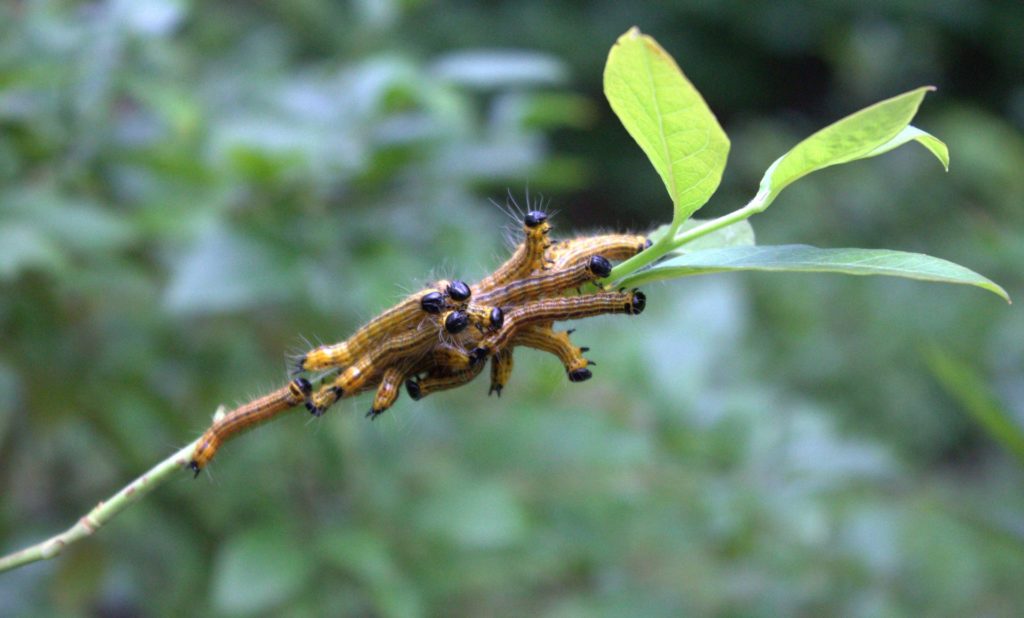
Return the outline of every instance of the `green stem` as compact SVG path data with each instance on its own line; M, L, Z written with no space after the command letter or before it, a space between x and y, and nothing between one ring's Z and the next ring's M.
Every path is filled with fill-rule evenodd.
M618 281L648 265L656 261L665 255L696 239L748 218L766 209L771 202L768 192L762 190L749 202L744 207L715 219L708 221L677 236L676 234L683 221L673 221L668 231L652 246L615 267L604 282Z
M666 234L650 247L615 267L604 282L616 281L627 275L648 265L673 250L672 239L678 229L679 225L673 223Z
M0 558L0 573L23 565L57 556L69 545L91 535L127 507L160 485L168 481L188 465L198 439L147 471L106 501L102 501L94 508L78 520L76 524L64 532L34 545Z

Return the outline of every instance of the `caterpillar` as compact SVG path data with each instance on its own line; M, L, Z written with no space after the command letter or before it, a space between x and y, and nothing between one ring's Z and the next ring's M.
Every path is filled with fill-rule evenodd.
M622 313L629 315L638 315L644 310L646 303L646 296L637 289L626 292L603 292L577 297L544 299L511 308L506 312L504 324L498 331L484 338L470 354L471 363L478 363L498 349L505 347L517 332L524 326L557 320L579 319L603 314Z
M478 295L478 301L484 303L493 303L502 305L520 303L528 299L538 299L556 295L570 289L577 288L591 281L608 276L612 269L611 263L602 255L593 255L589 259L568 268L514 281L503 286Z
M435 286L414 293L396 305L386 310L366 324L344 342L315 348L299 358L295 368L295 372L320 370L351 365L381 339L415 327L428 316L463 307L472 295L469 285L459 280L437 282Z
M512 354L506 344L519 338L522 344L556 354L564 364L570 381L578 382L587 380L592 376L588 366L594 364L581 355L590 348L577 348L568 341L569 332L554 334L547 325L531 329L530 326L559 320L576 319L610 313L641 314L646 305L646 296L637 289L626 292L607 292L578 297L547 299L516 307L506 312L506 319L501 329L480 341L478 345L469 355L470 369L456 372L432 371L423 379L405 381L411 399L417 400L432 393L460 386L472 380L482 371L484 358L492 353L492 377L491 392L501 392L512 370Z
M419 379L410 379L406 381L406 390L412 400L419 400L430 394L464 385L477 377L482 371L484 364L478 363L467 369L453 373L442 371L431 371L426 377Z
M570 331L555 333L549 325L531 325L520 329L512 338L511 345L528 347L551 353L559 358L565 368L568 379L573 382L581 382L591 378L592 374L588 366L595 364L582 356L590 348L574 346L569 339Z
M550 225L547 221L547 214L541 211L534 210L527 213L523 219L524 241L520 243L511 257L489 276L473 285L478 292L484 292L501 286L513 281L529 275L543 266L544 254L550 244L548 237Z
M409 363L404 363L391 366L384 370L371 407L366 417L374 419L393 405L399 395L400 389L406 378L409 370Z
M488 394L496 394L500 398L502 391L510 378L514 365L512 348L498 350L491 359L491 381Z
M222 444L237 434L258 424L267 422L282 412L302 404L312 391L312 385L304 378L298 378L291 381L287 386L235 409L213 423L204 433L194 449L188 465L196 477L212 459Z
M646 237L641 235L623 234L609 234L596 236L583 236L554 243L545 254L545 258L556 270L570 266L592 255L602 255L608 259L614 261L624 260L632 257L650 246L652 242Z
M401 386L416 364L407 361L388 367L382 374L372 406L366 416L372 419L377 417L393 405L397 398ZM459 346L448 344L437 344L429 356L434 366L453 373L465 370L470 366L468 354ZM470 303L465 310L469 323L482 333L500 328L503 323L503 311L499 308Z

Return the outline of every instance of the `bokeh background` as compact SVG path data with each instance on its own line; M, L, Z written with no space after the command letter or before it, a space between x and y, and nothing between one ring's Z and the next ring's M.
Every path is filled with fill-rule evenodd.
M923 84L936 84L915 123L948 142L953 156L949 174L917 146L814 175L794 186L754 224L760 242L891 248L929 253L970 266L1024 299L1024 6L1019 2L719 2L667 3L385 0L205 3L174 0L70 2L15 0L0 4L0 551L10 551L64 529L89 508L202 431L217 405L242 403L285 382L286 353L340 338L406 291L437 275L481 276L507 256L504 215L488 199L544 195L557 230L650 229L671 216L661 181L603 102L600 79L608 48L632 24L657 38L701 90L733 141L724 185L701 216L721 214L746 203L770 162L811 131L873 102ZM1024 320L1019 310L978 289L874 278L766 274L700 277L651 286L644 316L583 321L575 337L599 364L590 383L570 385L554 358L523 350L504 398L488 398L486 380L414 403L405 398L374 424L362 419L368 400L345 401L316 423L297 413L231 443L196 482L186 472L58 559L0 575L0 615L664 615L1015 616L1024 605L1024 464L1005 446L1024 423Z

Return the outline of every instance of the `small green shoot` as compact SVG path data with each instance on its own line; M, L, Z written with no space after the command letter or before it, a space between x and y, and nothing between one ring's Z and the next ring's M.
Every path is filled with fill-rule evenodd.
M744 270L795 272L833 272L861 275L882 275L976 286L992 292L1011 302L1004 288L968 268L931 256L890 250L850 249L824 249L801 245L757 247L746 219L767 209L786 187L810 173L824 168L880 155L914 140L931 152L948 172L949 152L943 141L910 124L930 86L918 88L864 108L816 132L773 162L765 173L755 197L743 207L717 219L695 222L689 218L711 198L719 184L729 151L729 141L709 107L669 54L653 39L633 27L620 37L610 52L604 75L605 93L612 108L661 176L673 205L673 221L651 233L652 247L614 268L606 282L624 286L703 273Z

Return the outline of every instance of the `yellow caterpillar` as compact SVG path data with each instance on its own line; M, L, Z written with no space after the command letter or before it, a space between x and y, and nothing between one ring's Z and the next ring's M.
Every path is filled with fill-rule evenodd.
M544 254L550 244L548 237L550 229L546 213L534 210L527 213L523 220L524 241L517 247L512 257L499 267L494 273L472 286L479 293L488 291L529 275L543 266Z
M593 255L588 259L563 270L555 270L539 275L510 282L503 286L478 295L479 302L500 305L520 304L527 300L535 300L558 295L567 290L578 288L587 283L608 276L612 269L611 263L601 255Z
M439 282L431 287L413 294L394 306L386 310L366 324L344 342L315 348L301 357L296 366L296 371L315 371L338 367L346 367L368 352L370 348L382 339L416 327L429 316L439 314L443 311L462 308L472 295L468 285L458 280Z
M215 455L222 444L237 434L256 425L270 420L282 412L290 409L304 402L312 390L311 384L304 378L293 379L286 387L237 408L213 423L203 435L194 449L188 466L197 476Z
M501 329L483 339L470 354L470 362L477 363L507 345L520 329L531 324L562 320L579 319L603 314L624 313L630 315L638 315L644 310L646 303L646 296L636 289L626 292L603 292L577 297L544 299L512 308L506 311L504 323Z
M612 261L620 261L632 257L651 245L650 240L641 235L621 234L608 234L596 236L583 236L554 243L545 254L545 258L553 269L561 269L577 263L593 255L601 255Z

